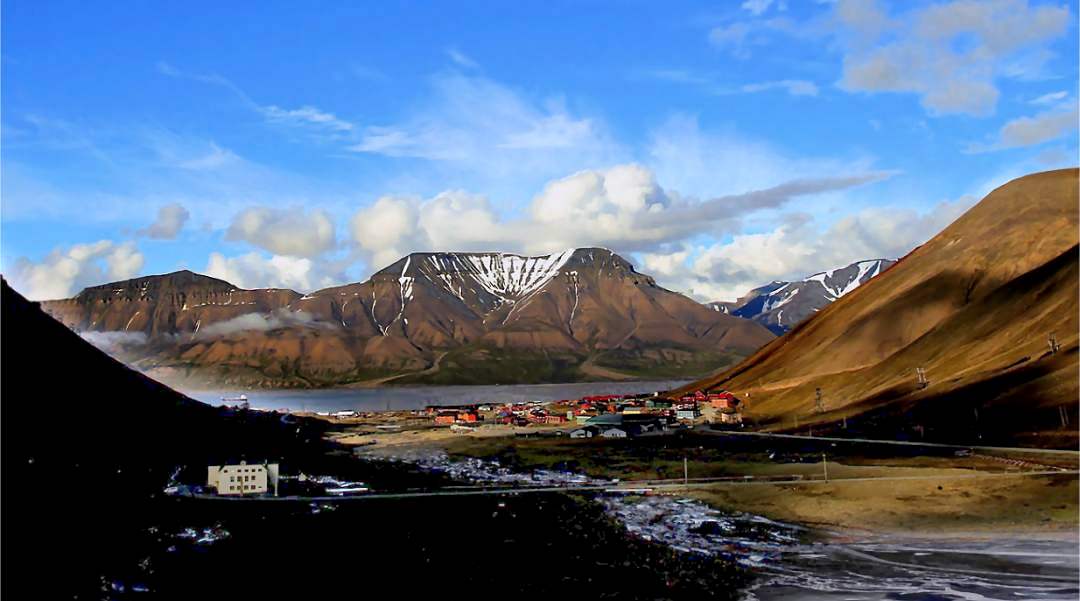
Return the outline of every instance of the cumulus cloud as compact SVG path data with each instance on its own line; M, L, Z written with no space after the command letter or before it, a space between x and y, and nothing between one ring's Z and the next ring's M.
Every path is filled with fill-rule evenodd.
M306 258L275 255L268 258L254 252L234 257L227 257L220 253L215 252L210 255L204 274L225 280L241 288L287 288L305 292L335 285L345 280L342 273L327 263Z
M686 246L669 252L643 255L644 265L655 272L669 286L704 301L719 300L734 300L754 288L770 281L796 279L826 269L845 266L857 260L901 257L951 223L976 201L975 197L964 197L955 201L943 202L925 211L894 207L870 208L839 219L824 229L809 215L797 213L787 215L781 226L769 231L736 235L729 242L693 247Z
M793 198L846 189L890 177L888 172L868 172L847 176L797 179L766 188L701 200L682 196L661 187L650 170L634 163L601 170L585 170L550 182L532 200L521 217L503 218L486 198L459 191L448 191L428 199L386 197L355 215L352 228L355 242L377 269L410 251L437 250L503 250L535 254L571 247L601 244L624 252L651 251L663 245L707 232L713 235L733 231L739 217L759 210L779 208Z
M138 275L144 263L144 257L132 242L118 244L108 239L89 244L77 244L65 249L56 249L38 263L23 257L18 259L10 276L12 285L31 300L40 300L68 298L85 286L99 284L104 281L129 279Z
M321 210L315 210L308 214L300 209L281 210L262 207L253 207L243 211L235 217L226 234L227 240L242 240L278 255L309 258L314 257L332 248L335 242L335 226L329 215Z
M138 234L154 239L171 240L176 238L178 234L190 217L188 210L179 203L171 203L159 208L156 220L148 227L138 231Z
M1026 0L957 0L914 10L892 17L875 2L868 0L839 0L836 9L836 23L845 34L846 50L840 87L848 91L913 93L920 96L922 105L933 115L955 114L988 115L994 111L1000 95L997 80L1038 66L1046 58L1045 45L1065 32L1071 19L1067 6L1030 6ZM1019 71L1009 67L1019 61L1027 67Z
M331 329L335 328L337 324L317 320L312 314L302 311L291 311L286 308L281 308L267 314L253 313L244 314L225 321L214 323L200 329L193 338L200 339L206 339L222 337L241 331L267 331L294 326Z

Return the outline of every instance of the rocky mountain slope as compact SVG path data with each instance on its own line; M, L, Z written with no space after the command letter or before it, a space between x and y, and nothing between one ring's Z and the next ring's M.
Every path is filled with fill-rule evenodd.
M118 355L164 380L188 385L249 384L271 386L308 386L396 382L529 382L704 374L746 355L773 338L767 329L749 320L722 314L660 286L610 250L586 247L536 258L498 253L414 253L375 273L369 280L303 295L283 290L242 290L220 280L183 272L88 288L73 299L44 303L45 309L76 331L109 339Z
M750 399L749 412L759 425L776 429L815 426L817 432L857 425L887 435L923 436L960 442L999 439L1047 444L1076 444L1078 305L1078 171L1074 169L1035 174L1014 180L992 192L950 226L876 278L846 294L730 370L686 387L723 387ZM930 385L919 386L915 369L923 368ZM1047 338L1053 334L1061 348L1051 353ZM818 387L823 392L820 410L815 397Z
M835 300L849 293L890 267L896 262L888 259L875 259L856 262L845 267L811 275L801 280L788 282L775 281L751 291L734 302L717 301L709 304L715 310L757 321L779 336Z

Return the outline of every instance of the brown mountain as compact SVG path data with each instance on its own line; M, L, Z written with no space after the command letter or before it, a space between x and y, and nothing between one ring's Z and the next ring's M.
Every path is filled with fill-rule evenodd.
M76 331L109 331L140 332L150 336L196 332L203 325L223 321L254 312L266 312L285 307L302 296L289 289L242 290L227 282L185 270L161 276L149 276L87 288L73 298L42 303L49 313Z
M636 272L630 263L607 249L583 248L535 258L498 253L415 253L374 274L368 281L322 290L303 296L286 290L241 290L219 280L182 272L89 288L72 299L44 303L45 308L75 330L110 336L122 358L168 381L186 380L184 384L251 384L271 386L311 386L388 382L529 382L699 375L736 361L772 338L768 330L754 322L716 312L686 297L659 287L651 277Z
M750 399L748 413L760 425L781 429L816 427L816 432L849 427L954 440L1018 439L1075 445L1078 395L1077 373L1078 311L1078 171L1074 169L1028 175L998 188L949 227L878 276L839 299L728 371L684 388L723 387ZM916 368L924 368L929 386L918 386ZM1054 334L1061 348L1052 354L1047 342ZM822 392L822 413L815 398L818 387Z

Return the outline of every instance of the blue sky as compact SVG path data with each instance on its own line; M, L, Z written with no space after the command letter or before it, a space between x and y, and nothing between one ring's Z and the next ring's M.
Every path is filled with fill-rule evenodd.
M625 254L662 284L704 300L730 298L769 280L797 277L862 259L900 256L939 230L995 186L1021 174L1077 164L1077 4L1012 0L977 2L693 2L395 3L264 3L260 5L40 2L2 2L2 214L0 267L17 288L34 298L62 297L101 282L186 268L226 278L241 287L284 286L304 291L361 279L407 252L422 250L494 250L540 254L571 246L603 245Z

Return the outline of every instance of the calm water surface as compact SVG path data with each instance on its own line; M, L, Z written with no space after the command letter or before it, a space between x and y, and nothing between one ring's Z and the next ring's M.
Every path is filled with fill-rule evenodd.
M210 404L220 405L223 397L235 397L245 393L253 408L298 411L327 411L350 410L367 411L420 409L428 405L455 405L476 402L544 401L579 398L590 395L643 393L667 390L689 382L684 380L661 381L573 383L564 384L448 386L392 387L369 389L265 390L221 390L183 391L191 397Z

